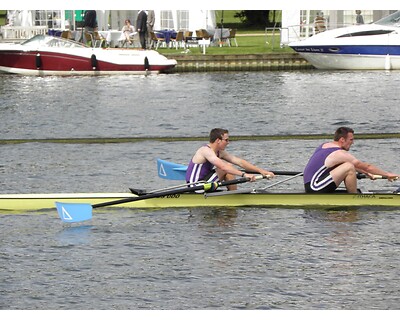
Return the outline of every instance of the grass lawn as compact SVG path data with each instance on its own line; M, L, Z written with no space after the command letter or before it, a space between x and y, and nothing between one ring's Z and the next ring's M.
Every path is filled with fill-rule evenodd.
M274 36L271 29L266 35L266 29L250 30L240 28L237 30L236 39L239 47L234 46L230 47L226 45L220 48L218 44L208 47L206 51L207 54L219 54L223 55L236 54L254 54L277 53L293 53L294 51L288 47L280 48L280 38L279 29L275 30ZM240 24L241 22L239 18L233 17L238 10L215 10L216 18L216 22L219 26L222 16L223 11L223 24ZM173 49L159 48L159 52L165 55L171 54L175 54L183 52L183 48L177 50ZM198 48L191 47L186 55L201 55L202 51Z
M266 36L265 31L261 31L245 31L238 31L236 38L238 44L237 48L233 43L232 47L225 45L220 48L218 44L207 48L206 54L219 54L223 55L236 54L254 54L277 53L293 53L294 51L288 47L280 48L280 39L279 30L277 30L274 37L270 31ZM159 48L157 51L164 55L181 53L184 50L180 48L178 49ZM189 47L190 52L186 53L188 55L198 55L202 54L201 48Z

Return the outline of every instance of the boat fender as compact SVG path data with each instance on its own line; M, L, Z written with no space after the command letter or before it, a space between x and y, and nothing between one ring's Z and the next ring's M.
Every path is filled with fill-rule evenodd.
M384 65L385 70L390 70L391 68L391 61L390 56L388 53L385 58L385 67Z
M147 57L147 55L144 60L144 67L146 71L150 69L150 65Z
M97 59L94 53L93 55L92 53L91 58L91 65L93 70L97 69L97 63L98 65L97 60Z
M42 62L41 58L40 53L37 53L37 54L35 58L35 64L37 69L40 69L42 66Z

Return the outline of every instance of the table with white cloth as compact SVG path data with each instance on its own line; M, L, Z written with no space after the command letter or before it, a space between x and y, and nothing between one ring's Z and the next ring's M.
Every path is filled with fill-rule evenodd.
M125 38L122 32L123 31L115 30L109 30L105 31L98 31L101 36L106 39L107 45L111 47L115 47L118 43L120 41L124 40Z

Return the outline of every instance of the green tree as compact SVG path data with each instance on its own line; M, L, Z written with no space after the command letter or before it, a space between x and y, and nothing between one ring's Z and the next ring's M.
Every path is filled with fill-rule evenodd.
M236 13L235 17L239 18L246 27L259 28L271 27L276 25L276 10L243 10Z

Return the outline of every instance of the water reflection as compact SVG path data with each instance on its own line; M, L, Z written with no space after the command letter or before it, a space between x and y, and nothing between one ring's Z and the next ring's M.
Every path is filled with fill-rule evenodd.
M304 209L304 216L312 221L321 221L342 222L355 222L360 220L359 211L362 209L354 208L330 208L325 210L317 209Z
M235 225L236 220L238 216L238 208L232 208L226 207L228 208L191 208L189 212L189 221L198 223L200 227L231 227Z
M91 239L93 226L87 225L76 225L70 226L65 224L63 228L57 235L56 233L56 238L61 245L69 246L67 245L85 245L90 243Z

